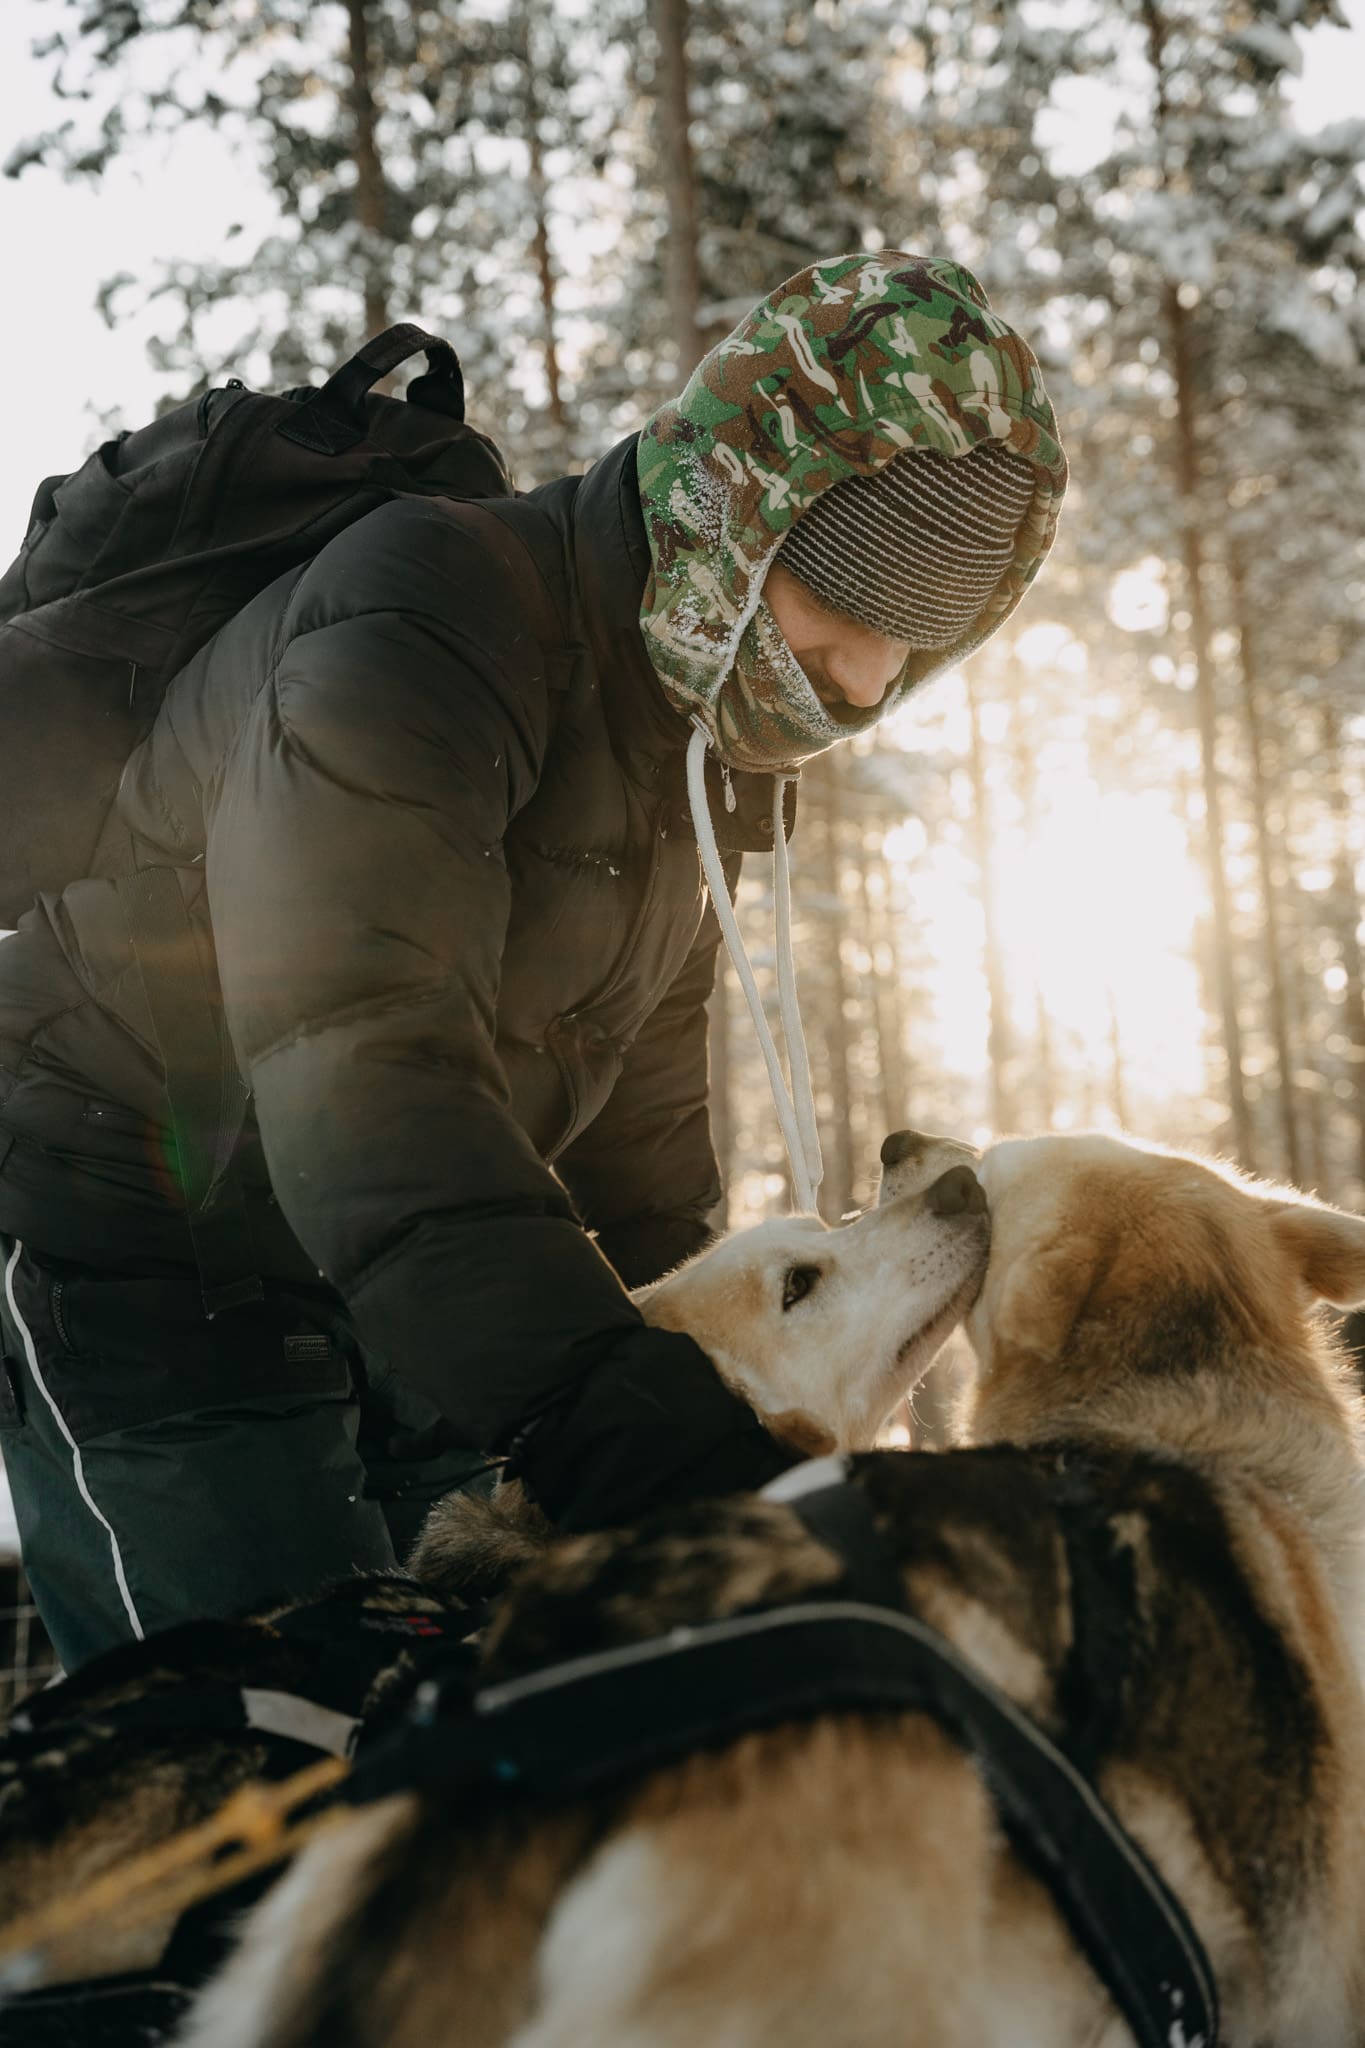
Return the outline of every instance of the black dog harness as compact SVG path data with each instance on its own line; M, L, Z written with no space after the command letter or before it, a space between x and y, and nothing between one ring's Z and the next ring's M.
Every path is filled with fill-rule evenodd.
M845 1573L836 1595L748 1614L566 1661L503 1683L478 1688L468 1659L420 1684L404 1726L367 1752L338 1796L361 1802L412 1789L552 1804L602 1789L761 1728L839 1710L930 1713L977 1763L1014 1851L1049 1888L1077 1943L1142 2048L1217 2048L1218 1992L1206 1955L1180 1903L1086 1777L1025 1713L904 1607L898 1577L859 1488L841 1482L787 1501L820 1541L844 1559Z
M427 1659L446 1667L461 1638L477 1623L477 1614L429 1611L432 1597L413 1581L413 1610L357 1610L354 1601L329 1595L278 1616L266 1629L250 1630L234 1623L198 1622L177 1625L158 1639L170 1675L144 1692L112 1700L86 1694L120 1651L23 1703L0 1732L0 1779L68 1742L77 1730L101 1741L137 1736L234 1738L252 1733L266 1742L265 1778L284 1778L318 1754L349 1757L366 1725L361 1717L376 1681L405 1653L418 1671ZM298 1644L309 1673L307 1692L222 1677L174 1675L176 1654L192 1665L198 1656L227 1667L234 1651L245 1657L268 1650L270 1638Z
M268 1781L285 1780L323 1754L349 1756L363 1728L374 1728L373 1688L405 1656L404 1688L434 1659L448 1672L459 1655L458 1643L478 1617L435 1606L429 1591L411 1580L412 1607L359 1609L350 1585L277 1617L266 1629L226 1622L182 1623L159 1638L164 1676L149 1690L122 1698L106 1696L121 1669L131 1684L142 1649L114 1650L82 1672L25 1702L0 1733L0 1784L40 1763L57 1769L74 1736L85 1735L97 1757L100 1745L147 1737L179 1746L197 1737L228 1740L251 1733L262 1746L257 1775ZM0 2040L11 2048L119 2048L170 2041L202 1985L228 1959L241 1916L265 1893L277 1873L267 1869L182 1912L157 1965L145 1970L103 1975L19 1994L0 1983ZM271 1668L271 1639L297 1645L307 1691L204 1675L177 1677L176 1658L228 1671L237 1660L260 1676ZM390 1573L387 1584L401 1596L404 1580Z

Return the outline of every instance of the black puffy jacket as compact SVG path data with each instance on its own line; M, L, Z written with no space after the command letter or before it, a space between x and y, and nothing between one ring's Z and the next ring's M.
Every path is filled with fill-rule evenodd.
M89 1263L190 1258L184 1215L167 1177L163 1080L112 874L133 861L179 867L205 973L254 1098L240 1157L268 1270L324 1275L345 1300L361 1337L438 1403L469 1444L500 1448L639 1317L619 1287L652 1277L699 1246L718 1186L706 1111L705 1000L713 979L717 927L706 906L684 784L687 728L659 691L636 621L649 554L638 507L632 438L588 473L504 502L396 501L370 514L252 602L181 673L123 779L118 817L128 836L100 874L42 902L0 951L0 1231ZM737 810L713 805L723 850L771 845L771 783L739 776Z

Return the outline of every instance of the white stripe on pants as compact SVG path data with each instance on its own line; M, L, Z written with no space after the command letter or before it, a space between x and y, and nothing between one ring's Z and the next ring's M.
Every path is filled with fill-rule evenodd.
M107 1534L117 1586L135 1638L142 1640L145 1633L127 1582L121 1552L115 1531L92 1497L86 1481L80 1449L44 1381L31 1333L18 1308L14 1285L14 1275L23 1250L22 1244L16 1239L5 1272L5 1293L9 1308L21 1338L30 1372L41 1395L70 1451L75 1482L80 1496L91 1514Z

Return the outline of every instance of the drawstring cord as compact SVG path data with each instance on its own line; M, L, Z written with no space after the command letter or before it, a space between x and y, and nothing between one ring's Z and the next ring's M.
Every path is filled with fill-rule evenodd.
M687 755L687 782L692 817L705 876L728 952L740 981L767 1068L771 1091L788 1154L798 1210L813 1213L823 1172L807 1050L799 1009L791 934L790 874L784 815L784 790L790 776L775 777L774 806L775 917L780 1016L793 1080L790 1094L726 886L705 790L705 759L710 739L700 722L695 720Z

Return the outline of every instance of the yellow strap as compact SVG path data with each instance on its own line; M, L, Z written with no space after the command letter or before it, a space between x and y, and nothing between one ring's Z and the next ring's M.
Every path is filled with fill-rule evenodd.
M15 1994L78 1973L81 1940L93 1929L133 1931L226 1890L243 1879L291 1857L326 1828L345 1817L346 1809L330 1808L291 1824L290 1814L346 1777L350 1767L344 1759L329 1757L274 1785L256 1780L242 1786L208 1819L109 1869L75 1893L11 1920L0 1931L0 1986Z

